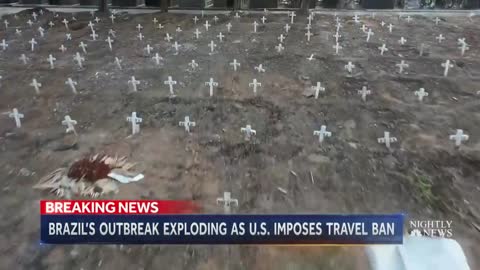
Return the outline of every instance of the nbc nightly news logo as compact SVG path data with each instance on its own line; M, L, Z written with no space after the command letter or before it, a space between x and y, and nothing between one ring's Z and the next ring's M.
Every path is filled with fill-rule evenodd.
M410 230L410 236L425 236L432 237L449 238L453 237L452 220L411 220L409 223L410 227L409 232Z

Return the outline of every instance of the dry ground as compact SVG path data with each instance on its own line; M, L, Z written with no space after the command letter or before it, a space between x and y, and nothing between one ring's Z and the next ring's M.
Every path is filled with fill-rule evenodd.
M31 189L41 176L91 153L119 154L139 163L146 178L142 182L120 186L120 193L103 198L125 199L195 199L211 214L223 211L214 201L227 190L241 203L235 211L241 213L388 213L405 212L415 218L453 219L456 239L463 245L472 269L479 269L480 221L480 101L478 96L480 75L479 38L480 18L446 17L436 27L432 17L414 16L411 24L395 15L360 18L376 33L369 44L351 17L343 17L340 42L343 48L338 56L334 55L332 36L335 30L333 15L317 15L314 20L312 41L306 42L305 34L306 17L298 16L285 41L286 50L279 54L274 49L288 19L285 15L268 15L268 23L253 34L252 20L260 21L260 15L245 15L240 19L224 16L206 32L201 24L207 19L213 24L213 16L204 17L195 27L191 15L156 14L140 15L118 14L114 28L117 32L112 53L105 41L112 22L104 16L95 27L100 37L92 42L87 24L91 18L88 13L76 13L77 22L70 24L73 40L65 42L65 29L61 22L65 17L70 20L72 15L46 13L30 28L26 23L32 11L24 11L15 19L9 14L10 27L0 32L10 46L0 54L1 67L0 111L5 112L15 107L25 114L22 129L15 129L13 120L4 115L0 119L0 172L2 176L0 203L0 269L365 269L366 262L361 248L303 248L238 246L39 246L39 200L55 196ZM57 151L64 140L63 116L68 115L78 121L78 150ZM143 120L140 134L132 138L125 117L135 110ZM73 54L79 50L80 40L88 44L85 67L81 71L73 64ZM471 139L458 150L448 138L457 128L464 129ZM399 139L389 150L376 142L385 130ZM240 128L250 123L257 133L254 143L244 143ZM334 134L322 144L312 134L323 124ZM309 88L320 80L327 90L317 100L309 96ZM178 124L187 115L198 124L188 135ZM165 59L159 67L143 49L148 44ZM169 98L168 87L162 83L168 75L177 81L175 98ZM462 58L456 44L459 37L465 37L471 48ZM208 89L204 84L211 76L220 83L212 98L208 97ZM179 55L163 38L167 31L181 44ZM456 65L445 79L440 64L448 58ZM77 81L79 94L74 96L64 83L69 76ZM255 77L263 84L256 98L247 84ZM132 93L126 84L132 75L141 81L138 92ZM423 86L430 94L421 104L412 93ZM365 85L373 92L363 103L356 91ZM410 64L406 74L398 74L396 65L402 58ZM41 94L37 96L30 84L33 77L42 83ZM51 71L46 59L50 53L57 57L56 68ZM342 67L351 60L357 67L350 76ZM395 25L392 35L380 25L381 20ZM144 41L136 39L138 22L143 25ZM33 54L28 42L33 36L40 42ZM242 65L235 73L229 64L235 57ZM390 50L382 57L377 48L385 42ZM210 55L208 45L211 39L217 43L216 53ZM114 56L123 58L123 70L116 69ZM31 59L25 66L17 59L23 52ZM201 66L193 72L187 65L193 58ZM427 45L424 57L417 56L420 42ZM153 17L166 26L163 30L154 29ZM259 75L253 68L262 63L267 72ZM39 25L48 30L44 39L36 31ZM192 39L196 26L203 33L199 40ZM441 45L436 42L435 36L441 33L447 38ZM227 36L222 44L215 37L220 31ZM232 33L227 34L225 24L232 21ZM64 54L57 50L62 42L68 48ZM397 42L402 35L409 41L403 46ZM23 30L21 36L15 35L15 26ZM51 19L56 23L51 30L47 24ZM278 186L288 191L286 195L278 191ZM312 54L316 54L313 62L306 59ZM178 25L184 32L175 34Z

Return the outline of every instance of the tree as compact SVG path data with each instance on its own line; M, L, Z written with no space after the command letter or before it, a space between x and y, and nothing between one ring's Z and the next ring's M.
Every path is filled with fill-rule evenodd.
M99 3L99 12L104 13L108 13L108 0L100 0Z

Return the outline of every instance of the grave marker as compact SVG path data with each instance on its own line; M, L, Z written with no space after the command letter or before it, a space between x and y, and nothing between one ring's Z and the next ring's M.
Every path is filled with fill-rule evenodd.
M198 38L199 40L199 37L201 33L198 28L197 28L194 33L197 40Z
M64 118L63 122L62 120L62 125L63 125L67 126L66 133L74 132L72 133L77 134L74 126L77 125L77 121L72 119L71 118L69 115L66 115Z
M232 25L230 22L226 25L227 29L227 32L230 32L231 30Z
M278 53L280 53L285 49L282 44L283 43L280 43L276 46L275 47Z
M7 44L5 39L2 39L2 43L0 45L2 48L4 52L9 45Z
M193 18L194 24L197 24L198 19L199 20L197 16L196 16Z
M110 18L111 20L112 26L114 23L114 21L116 17L113 15L115 14L111 14Z
M283 42L285 38L282 33L277 39L281 42L279 43L283 43Z
M34 87L36 94L39 95L40 93L40 89L38 88L42 87L42 84L40 83L34 78L33 80L32 78L32 84L31 82L30 86Z
M54 69L54 61L57 59L53 57L52 54L49 54L49 58L48 56L47 61L48 61L50 65L50 69Z
M91 32L90 37L92 37L92 40L95 41L96 41L96 39L98 36L98 34L96 34L95 30L92 30L92 34Z
M331 137L332 133L326 130L326 126L324 125L322 125L320 130L317 130L313 132L314 137L315 136L319 136L319 143L322 143L326 137Z
M120 70L122 69L121 63L122 59L121 61L118 57L115 57L115 63Z
M65 52L67 49L63 44L59 47L59 49L60 51Z
M18 58L26 65L27 63L27 61L28 59L25 54L20 54L22 55Z
M107 44L108 43L110 51L112 51L112 43L115 41L109 37L111 36L108 36L106 40Z
M222 33L221 31L217 36L219 38L220 42L223 42L223 38L225 37Z
M71 33L66 33L66 39L68 40L72 40Z
M386 44L384 44L380 47L377 48L381 51L381 54L383 57L384 53L384 52L388 51L388 47L387 49Z
M358 90L358 94L360 94L363 101L366 102L366 98L368 94L369 95L371 94L371 90L368 90L366 86L364 86L363 85L362 90Z
M444 67L444 77L447 77L448 75L449 69L454 67L453 64L451 64L450 60L446 60L446 62L441 64L442 67Z
M136 80L134 76L133 75L129 81L128 79L128 84L131 85L131 88L133 92L137 92L137 85L141 84L140 83L140 81Z
M34 51L35 46L37 43L35 39L33 37L29 42L31 45L31 51Z
M179 126L183 126L185 127L185 131L188 133L190 133L190 126L194 127L195 125L196 127L196 123L195 122L191 122L189 118L189 116L185 116L184 121L180 121L179 124Z
M161 58L160 55L157 53L156 52L154 57L151 58L156 62L156 65L160 65L160 60L163 60L162 56Z
M366 41L369 42L371 36L375 35L374 34L372 30L373 29L369 29L367 33L367 37Z
M24 114L19 113L17 109L18 108L15 108L8 114L9 118L13 118L15 121L16 126L17 128L21 128L21 119L24 118Z
M252 87L253 89L254 95L258 94L257 93L257 87L261 87L261 83L258 82L257 79L253 79L252 83L249 83L249 87Z
M218 82L215 82L213 78L209 78L211 79L207 82L204 83L206 84L204 85L209 86L209 94L211 98L213 95L213 88L218 86Z
M262 64L258 65L260 66L255 66L254 69L258 71L260 73L264 73L265 71L265 69L264 69Z
M461 50L461 55L464 56L465 51L470 49L467 43L465 42L464 42L460 45L459 49Z
M337 44L332 47L335 49L335 54L338 55L339 54L339 50L343 48L343 47L338 44L340 43L335 43Z
M441 43L445 38L441 33L440 35L435 38L438 40L438 43Z
M265 23L267 19L264 15L261 19L263 25L264 23L265 25Z
M392 143L397 142L397 138L395 137L390 137L390 133L385 131L384 133L384 137L380 138L377 139L378 143L387 145L385 146L390 149L391 142Z
M286 33L288 33L290 29L291 28L289 24L287 23L284 27Z
M258 25L257 21L254 21L253 25L254 27L254 33L258 32L257 31L257 27Z
M211 26L208 21L207 19L204 25L206 29L207 32L210 26Z
M177 81L173 81L171 76L168 76L168 80L164 82L165 85L169 85L169 89L171 96L174 96L173 85L176 85L177 83Z
M429 93L425 91L425 89L424 88L420 88L419 90L414 92L415 96L417 96L419 101L423 101L423 98L429 95Z
M398 64L395 65L399 68L399 73L402 74L404 69L404 68L408 68L409 67L409 63L408 65L404 60L400 60L402 61Z
M140 33L137 35L137 38L141 41L142 41L144 36L142 35L144 34Z
M65 84L68 85L74 94L77 94L77 92L76 88L77 82L74 81L70 78L68 78L66 82L65 80Z
M231 193L229 192L224 192L224 194L223 198L217 198L217 204L218 204L222 203L224 206L224 211L227 215L228 214L231 212L231 205L234 204L238 207L238 200L236 199L232 199L231 197Z
M456 134L452 135L449 136L449 139L455 141L455 144L458 148L462 143L462 141L466 141L469 140L469 135L464 134L463 130L461 129L457 129L456 132Z
M312 35L313 37L313 35L309 30L306 34L305 32L305 36L307 36L307 40L309 43Z
M316 86L312 86L312 88L315 92L315 99L318 99L320 91L321 92L325 92L326 88L321 86L321 82L317 82Z
M69 31L68 23L70 23L64 18L65 19L61 22L65 25L66 30Z
M251 125L246 125L246 127L245 128L241 128L241 132L244 133L245 133L245 138L244 136L245 141L250 141L252 136L256 135L256 130L253 130L251 127Z
M232 63L229 64L232 66L233 66L234 71L237 71L237 65L239 68L241 64L238 62L237 61L235 58Z
M401 38L398 42L402 45L403 45L408 41L403 37L401 37Z
M150 55L152 49L153 49L148 43L147 46L143 49L148 53L146 54Z
M178 55L180 45L179 45L177 41L176 40L172 46L175 50L175 55Z
M82 40L81 43L80 42L79 47L81 47L84 53L87 54L86 47L88 46L84 43L83 42Z
M40 25L38 29L37 29L40 34L41 37L44 37L44 31L45 31Z
M172 38L173 39L169 34L170 33L166 33L165 39L167 42L171 42Z
M136 29L140 32L143 28L144 27L140 24L139 23L136 27Z
M141 123L143 119L138 117L137 116L136 112L132 112L131 116L126 118L128 122L131 122L132 126L132 135L138 134L140 131L140 127L139 123Z
M345 69L350 73L352 73L353 69L354 67L355 69L355 65L353 65L353 64L350 60L347 65L344 66Z
M291 19L291 24L295 23L294 22L294 17L296 17L297 16L295 12L292 11L289 15Z
M392 33L393 29L393 25L391 24L389 24L388 29L389 29L389 33Z
M213 53L216 46L217 46L214 42L213 40L212 40L209 45L211 53Z
M83 67L82 62L85 61L85 58L81 56L79 52L78 51L74 57L74 61L76 61L80 69L84 68Z
M194 71L198 66L198 64L194 61L196 60L192 60L189 64L189 65Z

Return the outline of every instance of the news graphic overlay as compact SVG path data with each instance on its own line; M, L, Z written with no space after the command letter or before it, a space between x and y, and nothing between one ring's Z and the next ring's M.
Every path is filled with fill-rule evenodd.
M193 202L165 201L40 201L41 221L41 242L45 244L226 244L285 245L308 245L385 244L403 244L404 214L382 215L221 215L199 214L199 209Z

